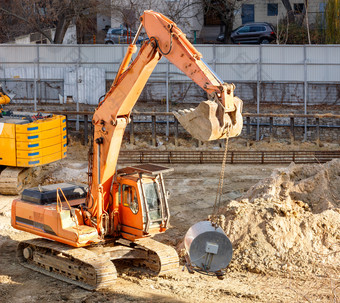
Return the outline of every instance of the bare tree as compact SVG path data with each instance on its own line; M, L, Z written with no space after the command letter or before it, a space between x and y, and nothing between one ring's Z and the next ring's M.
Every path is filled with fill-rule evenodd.
M308 43L311 44L310 30L309 25L308 10L308 0L304 0L305 12L306 26L308 38Z
M294 23L295 21L295 17L293 9L291 5L290 0L282 0L282 4L283 4L287 12L288 18L289 23Z
M204 14L210 14L210 16L219 20L224 33L224 43L230 42L230 36L233 29L235 18L235 11L241 8L243 1L235 0L202 0L202 5L204 9Z
M190 27L194 19L200 23L203 22L203 17L202 4L200 0L190 0L168 1L163 0L164 14L176 23L183 27Z
M340 17L339 19L340 13L340 1L336 0L329 0L327 4L325 13L326 25L326 29L325 33L326 35L326 43L333 44L339 44L340 42Z
M131 29L137 29L139 22L139 17L143 14L144 10L151 10L159 12L165 15L181 27L191 27L192 25L193 19L199 20L203 18L201 7L201 0L179 0L175 1L157 0L145 0L141 2L140 0L112 0L111 3L112 18L118 23L123 23L127 27Z
M82 22L84 20L88 21L89 17L93 15L98 4L99 0L13 0L9 2L9 5L2 5L9 1L4 0L0 0L0 13L1 19L10 17L16 20L16 23L24 27L25 34L33 31L38 32L41 34L52 43L60 44L63 40L68 27L72 21L76 23ZM52 27L56 29L54 38L50 36L48 31L45 30Z

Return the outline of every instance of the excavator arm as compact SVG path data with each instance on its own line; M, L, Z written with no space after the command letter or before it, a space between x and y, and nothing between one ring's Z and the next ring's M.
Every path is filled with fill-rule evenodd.
M176 24L163 15L152 11L145 11L141 19L141 21L150 40L155 44L159 52L203 89L208 93L210 100L202 102L195 110L186 110L173 113L181 124L193 137L202 141L207 141L225 138L226 136L233 137L239 135L243 126L242 113L242 101L238 98L234 96L234 91L235 85L224 83L207 64L203 61L202 56L198 51L187 39L185 34L178 28Z
M133 42L129 47L111 87L104 99L99 105L93 116L94 132L94 143L92 163L92 179L87 205L91 215L97 217L97 233L102 234L102 218L112 200L110 196L110 189L112 185L119 153L124 132L129 120L130 114L147 81L160 59L164 56L209 94L211 100L202 102L197 109L184 111L175 114L179 121L195 138L204 141L236 136L240 133L243 125L241 112L242 108L242 101L233 95L234 84L226 84L202 61L202 56L186 38L182 31L170 20L161 14L151 11L145 11L141 18L141 24ZM135 42L143 26L150 40L141 47L134 61L130 64L133 53L137 50Z

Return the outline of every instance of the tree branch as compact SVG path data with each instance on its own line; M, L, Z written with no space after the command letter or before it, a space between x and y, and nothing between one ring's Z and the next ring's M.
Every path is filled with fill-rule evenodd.
M48 36L41 28L36 25L31 23L30 21L23 17L14 13L14 12L9 11L1 7L0 6L0 11L2 11L9 15L14 17L32 26L36 30L49 40L52 44L53 43L51 37Z

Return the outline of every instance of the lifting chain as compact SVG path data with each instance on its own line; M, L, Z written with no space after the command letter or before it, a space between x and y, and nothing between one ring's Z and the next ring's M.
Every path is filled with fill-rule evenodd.
M219 213L221 205L221 200L223 188L224 176L225 169L227 157L229 138L229 132L230 128L228 128L226 134L225 148L222 163L218 186L216 194L215 202L213 208L213 212L211 216L209 216L209 219L214 227L217 228L219 225L224 230L225 218L223 215L219 215Z

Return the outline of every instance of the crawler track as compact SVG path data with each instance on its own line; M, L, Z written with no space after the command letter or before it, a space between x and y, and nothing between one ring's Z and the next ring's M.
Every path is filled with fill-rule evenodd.
M76 285L88 290L93 290L112 287L117 277L116 269L113 263L105 258L101 258L94 253L84 248L75 248L59 243L45 239L34 239L25 241L19 243L17 254L19 261L23 266L60 280ZM31 254L28 256L23 254ZM23 251L26 247L26 252Z
M20 194L23 189L23 186L27 178L31 175L33 171L32 168L9 167L6 167L3 171L0 170L0 194L9 195L16 195Z
M178 269L179 265L179 258L177 253L175 249L169 246L149 238L143 238L136 241L137 246L136 249L142 249L147 251L148 255L146 259L142 261L142 265L144 265L153 271L156 275L162 275L167 274Z
M128 244L132 243L127 241L126 245L118 245L112 246L112 242L107 244L85 248L75 248L59 243L45 239L36 239L19 242L17 254L19 261L23 266L52 277L78 286L88 290L96 290L106 288L113 286L117 277L117 273L113 261L120 262L117 260L126 258L135 259L138 265L147 267L156 275L162 275L167 274L178 269L179 263L179 259L175 250L171 247L148 238L140 239L133 243L133 248Z

